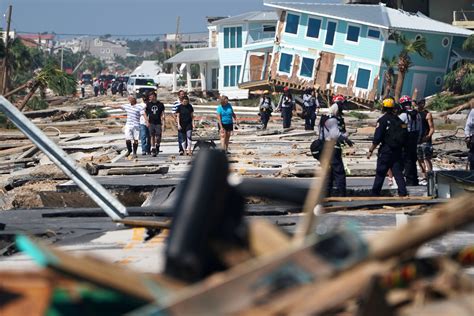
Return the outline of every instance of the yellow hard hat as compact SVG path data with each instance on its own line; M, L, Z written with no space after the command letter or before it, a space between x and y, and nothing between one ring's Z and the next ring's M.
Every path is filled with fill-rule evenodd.
M263 94L269 94L270 93L269 90L265 90L264 89Z
M383 107L389 108L393 108L395 105L395 103L393 99L392 98L388 98L383 100Z

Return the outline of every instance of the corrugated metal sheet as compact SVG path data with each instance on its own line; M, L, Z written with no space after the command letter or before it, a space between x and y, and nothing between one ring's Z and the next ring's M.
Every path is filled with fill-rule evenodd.
M213 61L219 61L218 48L198 48L196 49L188 49L184 50L171 58L165 61L165 63L195 63Z
M231 17L213 22L212 25L235 24L246 22L266 21L271 22L277 22L278 16L275 11L252 11L254 12L249 12Z
M468 36L474 33L473 31L461 28L432 19L420 13L415 14L389 8L382 4L374 5L338 4L307 3L291 2L267 2L266 5L271 7L325 16L368 25L376 26L388 29L395 29L424 32L431 32Z

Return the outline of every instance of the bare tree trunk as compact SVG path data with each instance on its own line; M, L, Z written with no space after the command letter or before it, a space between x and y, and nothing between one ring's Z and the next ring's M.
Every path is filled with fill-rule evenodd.
M22 111L28 102L33 96L36 92L39 87L39 84L35 84L31 89L29 93L25 97L19 105L18 108L21 112Z
M404 80L406 73L404 72L399 72L395 89L395 100L397 101L400 99L403 87L404 81Z
M472 99L466 103L463 104L455 107L446 111L440 113L434 116L446 117L444 116L446 116L457 113L464 110L474 108L474 99Z
M22 90L27 88L29 84L27 83L25 84L24 84L16 88L15 89L8 92L3 96L6 98L7 98L17 93Z

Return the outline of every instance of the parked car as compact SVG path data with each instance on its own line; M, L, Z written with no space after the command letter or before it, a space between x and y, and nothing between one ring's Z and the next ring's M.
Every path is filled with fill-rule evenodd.
M82 74L81 79L81 81L85 83L87 86L87 84L92 85L93 83L93 79L92 74Z
M156 92L157 90L156 84L153 78L137 77L130 77L127 83L127 90L128 94L137 97L135 98L140 98L145 94L154 91Z

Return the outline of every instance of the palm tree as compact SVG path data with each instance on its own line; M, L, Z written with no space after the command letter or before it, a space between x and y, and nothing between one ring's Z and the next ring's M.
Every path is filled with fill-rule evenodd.
M383 97L386 98L389 96L393 87L393 81L395 73L395 70L394 70L398 63L397 57L395 56L394 56L390 59L384 57L382 60L384 64L387 68L384 75L384 87Z
M47 86L54 92L59 95L66 95L75 94L77 87L77 83L75 79L72 75L67 74L59 69L58 67L53 64L48 64L36 74L35 78L31 81L30 86L30 91L18 106L19 111L23 110L26 105L31 98L35 94L38 89L46 89Z
M427 48L426 38L422 37L411 40L406 38L405 36L398 33L394 33L393 36L397 44L402 46L402 50L399 55L398 66L398 77L395 89L395 99L399 99L402 91L405 77L409 70L412 65L412 61L410 55L417 54L426 59L432 59L433 55Z

